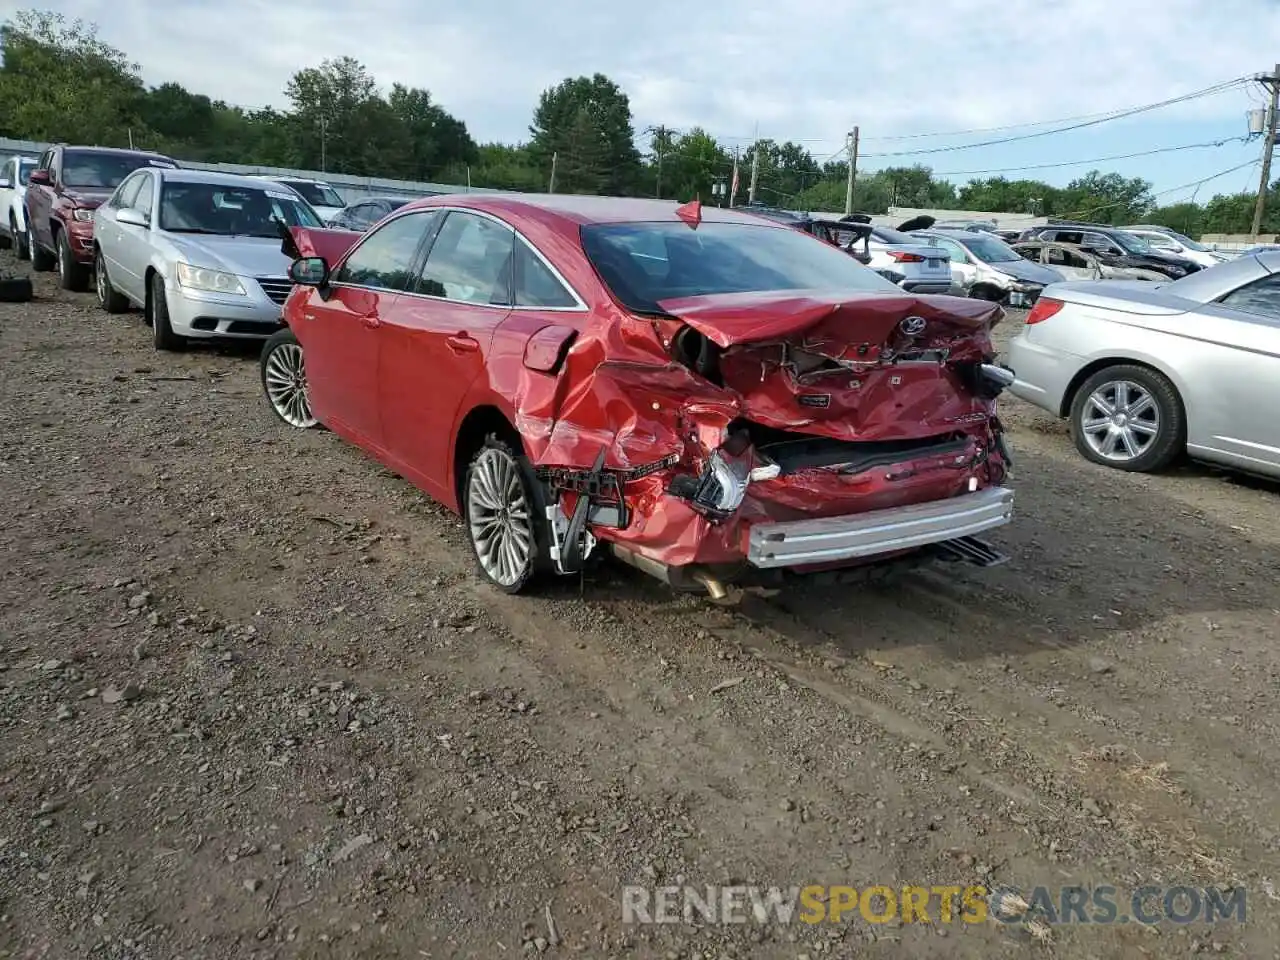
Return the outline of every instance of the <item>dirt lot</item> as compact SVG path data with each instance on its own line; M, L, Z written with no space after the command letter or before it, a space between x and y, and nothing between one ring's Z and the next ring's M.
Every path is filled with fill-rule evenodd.
M139 314L112 317L39 275L36 304L0 307L0 881L0 957L507 957L527 952L596 957L989 957L1280 956L1273 880L1280 881L1277 720L1280 516L1276 488L1191 467L1153 479L1094 468L1077 457L1062 429L1011 400L1017 521L996 539L1014 558L1004 568L917 573L873 588L811 586L724 610L618 568L533 598L507 598L477 585L457 521L328 432L289 432L260 399L255 350L156 355ZM855 911L838 924L623 925L621 884L916 885L1244 885L1248 922L1177 926L955 923L869 924Z

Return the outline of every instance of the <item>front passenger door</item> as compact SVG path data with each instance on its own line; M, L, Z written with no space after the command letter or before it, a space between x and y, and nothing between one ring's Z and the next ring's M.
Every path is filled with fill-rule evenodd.
M449 486L452 446L451 430L459 408L471 387L483 374L494 331L511 311L514 231L504 223L474 213L456 210L448 212L431 245L416 286L401 298L388 322L380 366L379 390L387 450L410 475L444 503L454 502Z
M326 290L310 290L294 332L304 347L310 401L316 416L337 433L370 450L381 451L383 442L378 406L378 364L384 338L383 322L403 292L413 281L428 235L438 215L433 211L415 211L390 221L364 236L336 268Z

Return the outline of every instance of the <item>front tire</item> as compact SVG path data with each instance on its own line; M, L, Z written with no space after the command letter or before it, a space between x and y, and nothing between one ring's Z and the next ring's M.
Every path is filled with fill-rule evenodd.
M68 233L64 228L56 231L55 243L57 248L57 265L59 276L59 284L61 288L73 292L86 292L89 286L89 269L75 260Z
M129 307L128 299L114 290L110 280L102 253L99 249L96 253L94 270L96 291L100 307L109 314L118 314L126 312Z
M23 261L30 259L30 250L26 231L19 231L17 225L16 218L11 212L9 217L10 231L12 237L17 259Z
M170 322L164 278L157 273L151 279L150 311L155 349L159 351L179 351L185 348L187 339L174 333Z
M260 358L260 375L264 392L273 411L285 423L297 429L311 429L319 425L311 410L305 371L305 359L303 350L292 331L286 328L275 333L265 342Z
M1177 389L1166 376L1150 368L1129 364L1118 364L1095 372L1075 392L1070 413L1071 432L1077 448L1083 457L1095 463L1131 472L1153 472L1166 468L1185 451L1186 435L1185 413Z
M463 493L462 514L479 573L488 582L506 594L518 594L551 568L549 545L550 538L545 519L545 499L526 457L504 441L491 434L469 464Z
M33 270L39 272L46 272L53 269L56 264L56 258L39 247L30 216L27 218L27 243Z

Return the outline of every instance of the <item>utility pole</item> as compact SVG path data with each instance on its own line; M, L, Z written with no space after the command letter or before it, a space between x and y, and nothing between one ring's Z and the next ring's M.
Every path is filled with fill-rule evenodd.
M856 177L857 162L859 142L859 127L855 126L848 136L849 162L845 204L845 216L853 213L853 194Z
M328 120L327 116L321 115L318 121L321 137L321 166L322 172L327 172L327 132Z
M556 169L558 156L558 152L553 152L548 193L554 193L555 189Z
M757 144L753 150L751 172L749 187L749 204L755 204L757 196L757 190L759 163L759 147L757 140Z
M657 172L655 194L656 198L661 198L662 194L662 183L663 161L666 142L667 130L663 124L655 128L650 128L656 134Z
M1251 234L1255 240L1260 231L1265 208L1267 191L1269 185L1272 157L1277 136L1277 109L1280 104L1280 63L1277 63L1273 74L1259 79L1270 88L1271 98L1268 112L1266 137L1259 188L1256 201Z

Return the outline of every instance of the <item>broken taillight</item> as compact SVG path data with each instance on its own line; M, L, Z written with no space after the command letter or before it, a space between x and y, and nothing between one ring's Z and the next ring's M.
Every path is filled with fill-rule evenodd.
M1025 321L1028 326L1048 319L1060 312L1065 305L1063 301L1041 296L1036 302Z
M889 256L895 261L901 263L915 263L924 262L925 258L919 254L897 251L889 251Z

